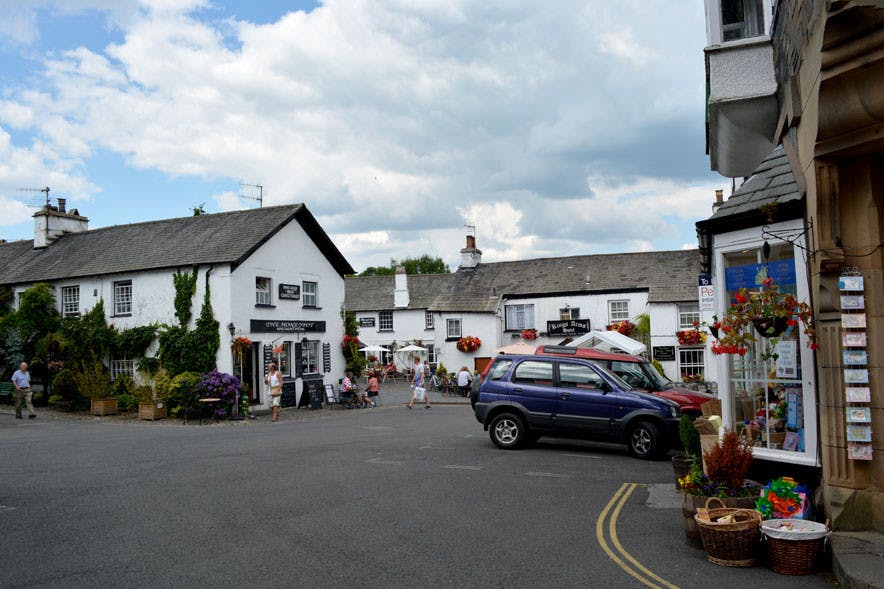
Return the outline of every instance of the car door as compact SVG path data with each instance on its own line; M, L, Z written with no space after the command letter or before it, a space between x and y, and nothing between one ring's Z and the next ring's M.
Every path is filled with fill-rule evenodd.
M589 436L600 438L608 437L611 433L612 403L607 391L610 388L604 380L590 365L583 363L560 362L558 366L558 388L559 398L556 418L559 427L582 432Z
M525 410L530 427L541 428L545 429L551 427L557 403L557 390L554 384L553 360L537 359L527 359L518 363L511 373L510 392L510 398L512 403L522 406Z

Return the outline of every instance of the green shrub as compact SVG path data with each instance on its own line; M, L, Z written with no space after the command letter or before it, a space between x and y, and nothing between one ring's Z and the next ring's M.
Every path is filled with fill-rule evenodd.
M195 410L198 397L197 386L201 379L201 374L194 372L184 372L173 377L168 376L164 374L159 376L156 381L156 388L157 400L166 403L169 417L175 417L184 414L185 410L192 414Z
M98 360L88 361L75 371L75 379L80 393L90 399L98 399L110 397L112 386L108 369Z
M110 394L112 398L116 399L118 404L118 409L120 412L137 410L138 400L134 393L137 387L128 375L120 375L114 380L112 389Z
M63 400L68 400L73 401L77 399L79 394L76 375L73 370L67 369L63 369L55 375L52 381L52 387L55 395L61 396Z
M686 453L691 456L695 457L699 457L701 452L701 445L700 434L694 426L693 421L690 416L686 414L682 414L679 424L679 436Z
M661 363L658 360L654 359L653 361L652 359L652 364L659 373L661 375L665 377L666 377L666 375L663 368Z
M53 404L64 401L64 399L62 395L58 394L54 394L49 397L49 404Z

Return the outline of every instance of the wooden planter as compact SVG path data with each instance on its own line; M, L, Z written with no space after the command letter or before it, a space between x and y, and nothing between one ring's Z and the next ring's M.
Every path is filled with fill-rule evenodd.
M91 400L91 414L93 415L100 416L113 415L117 413L117 399L104 398L102 399L95 399Z
M138 417L143 420L156 420L165 418L167 416L165 404L163 403L140 403Z

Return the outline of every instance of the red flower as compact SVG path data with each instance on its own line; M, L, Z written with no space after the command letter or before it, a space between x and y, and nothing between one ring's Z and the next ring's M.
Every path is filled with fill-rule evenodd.
M786 321L786 322L788 326L793 326L797 325L798 321L792 318L791 318Z
M747 299L747 297L743 294L739 292L736 292L734 296L735 299L738 304L742 304L746 303Z
M768 277L762 281L762 284L765 286L770 286L773 282L772 278Z

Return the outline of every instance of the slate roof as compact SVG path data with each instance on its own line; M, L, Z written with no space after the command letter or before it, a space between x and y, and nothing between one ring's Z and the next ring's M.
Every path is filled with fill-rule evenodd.
M698 227L707 227L714 230L724 231L765 224L770 222L766 209L773 205L777 205L772 212L776 221L801 217L803 213L803 193L799 190L783 147L779 146L762 161L750 177L707 219L698 223Z
M502 298L513 299L539 296L573 294L600 294L612 292L648 291L649 302L683 302L697 299L696 282L701 267L698 250L670 251L575 256L479 264L475 269L460 269L452 274L408 275L408 284L410 299L408 308L445 312L494 312ZM394 276L348 277L345 281L345 307L353 311L393 310ZM587 274L590 279L589 285L585 282Z
M353 269L303 204L296 204L223 213L211 214L107 227L62 236L45 248L33 249L33 241L26 240L0 244L0 284L9 285L42 281L52 281L80 277L209 264L231 263L235 266L243 261L290 221L296 220L341 275L353 273Z

